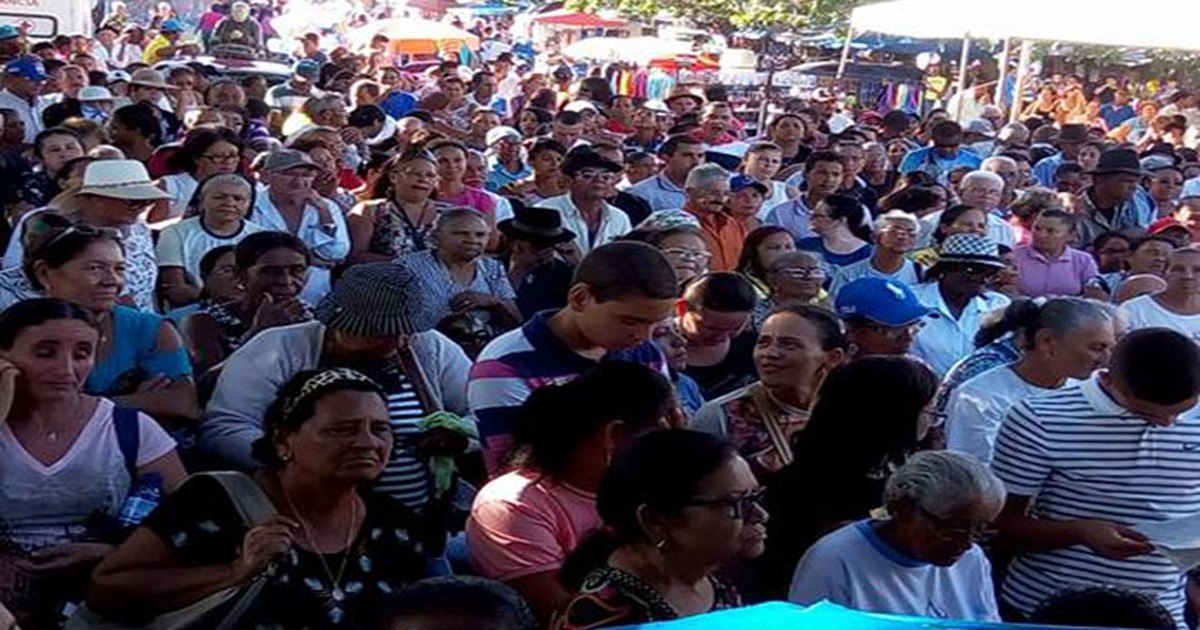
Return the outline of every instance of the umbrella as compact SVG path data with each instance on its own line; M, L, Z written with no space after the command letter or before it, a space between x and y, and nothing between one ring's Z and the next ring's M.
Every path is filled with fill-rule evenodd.
M455 50L465 45L472 49L478 49L480 44L479 39L472 34L444 23L416 18L393 18L375 22L354 30L349 36L350 42L362 47L368 46L375 36L382 35L389 39L389 51L394 54L437 54L448 48Z
M627 21L619 19L607 19L591 14L563 9L542 14L533 18L533 22L545 25L552 25L579 28L622 28L628 25Z
M584 59L602 61L622 61L634 63L644 63L654 58L689 53L692 49L691 43L648 37L620 38L615 37L590 37L578 41L561 50L563 55L572 59Z

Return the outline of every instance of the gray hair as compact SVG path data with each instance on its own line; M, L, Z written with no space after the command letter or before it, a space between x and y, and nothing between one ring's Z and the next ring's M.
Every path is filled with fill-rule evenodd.
M1077 297L1056 297L1051 299L1039 298L1018 298L1001 311L1002 315L997 321L983 323L976 335L976 347L983 347L1010 332L1014 333L1020 346L1031 347L1038 332L1044 329L1050 331L1056 336L1079 328L1087 322L1099 321L1114 324L1119 321L1118 312L1112 305L1090 299Z
M685 184L685 189L696 188L702 188L717 181L728 182L731 176L729 172L719 165L715 164L707 163L695 167L688 174Z
M1018 167L1017 162L1011 158L1006 156L992 156L983 160L981 164L980 169L985 171L992 172L992 167L996 165L1003 165L1008 166L1014 169Z
M986 182L1003 188L1005 185L1003 178L993 172L982 170L976 170L966 174L961 181L960 185L960 189L965 188L970 184L976 182Z
M469 218L477 220L489 226L486 216L477 209L469 207L459 206L444 209L439 211L434 221L432 229L433 232L439 232L448 225L460 219Z
M968 454L949 451L924 451L913 456L890 476L884 489L883 500L890 513L896 514L903 505L916 506L938 517L946 517L957 508L979 502L1004 502L1006 494L1003 484L980 460Z

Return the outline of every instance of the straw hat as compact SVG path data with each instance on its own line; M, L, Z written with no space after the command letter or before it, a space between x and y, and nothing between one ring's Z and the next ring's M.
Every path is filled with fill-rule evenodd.
M167 193L154 185L144 165L137 160L100 160L87 165L79 195L91 195L118 199L151 201L170 197Z

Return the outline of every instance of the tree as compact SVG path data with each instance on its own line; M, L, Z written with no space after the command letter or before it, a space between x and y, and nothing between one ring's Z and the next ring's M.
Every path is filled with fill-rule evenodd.
M819 28L846 21L851 8L863 0L569 0L568 7L581 10L614 9L630 17L651 18L664 12L690 20L701 28L710 28L727 34L737 29L751 29L784 30L800 28Z

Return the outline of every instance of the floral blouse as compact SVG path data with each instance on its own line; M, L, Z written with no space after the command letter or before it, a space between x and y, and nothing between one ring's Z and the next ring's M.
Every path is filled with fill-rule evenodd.
M551 626L555 630L584 630L670 620L680 618L676 610L648 584L636 576L619 569L605 566L594 570L585 577L580 589L552 619ZM740 596L733 587L715 577L710 577L714 595L712 608L708 612L740 607L742 603Z

